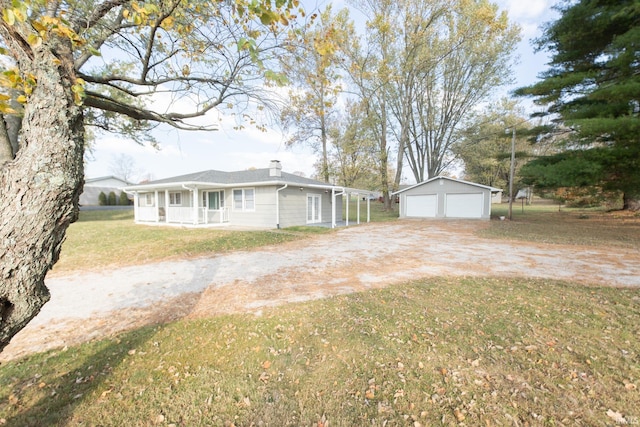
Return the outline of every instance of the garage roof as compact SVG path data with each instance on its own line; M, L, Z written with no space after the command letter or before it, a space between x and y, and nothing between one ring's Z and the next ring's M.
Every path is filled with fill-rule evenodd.
M396 195L404 192L416 187L424 185L433 181L443 179L451 181L465 184L481 188L490 190L492 193L496 193L502 191L501 189L476 183L466 181L452 178L444 176L437 176L417 184L408 187L391 194Z

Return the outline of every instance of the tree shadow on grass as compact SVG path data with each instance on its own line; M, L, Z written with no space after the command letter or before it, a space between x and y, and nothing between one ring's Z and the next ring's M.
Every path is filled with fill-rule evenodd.
M99 392L103 387L108 394L110 380L112 371L129 357L131 351L141 346L159 332L164 326L151 326L123 334L118 337L95 342L65 350L40 354L15 362L9 363L0 368L0 389L4 395L0 395L0 423L10 426L37 426L66 425L74 415L74 409L86 399L100 398Z

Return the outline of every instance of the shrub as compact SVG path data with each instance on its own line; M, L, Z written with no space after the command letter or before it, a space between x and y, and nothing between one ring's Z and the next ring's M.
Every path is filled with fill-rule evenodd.
M108 204L108 202L106 194L104 192L100 192L98 198L98 203L100 206L104 206Z
M111 191L108 195L108 205L112 206L113 205L117 205L117 199L115 193L116 192Z
M123 190L120 194L119 199L119 205L128 206L130 203L129 199L127 195Z

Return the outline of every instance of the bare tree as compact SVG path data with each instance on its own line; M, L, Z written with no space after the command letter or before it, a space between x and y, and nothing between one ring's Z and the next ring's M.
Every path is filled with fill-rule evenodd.
M124 180L128 182L134 182L141 173L136 164L135 160L129 155L122 153L112 156L109 166L109 171L115 176Z

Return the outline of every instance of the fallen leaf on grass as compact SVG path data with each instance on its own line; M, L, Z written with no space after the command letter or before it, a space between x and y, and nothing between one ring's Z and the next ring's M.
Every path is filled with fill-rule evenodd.
M262 367L265 369L269 369L271 365L271 362L268 360L267 360L262 363Z
M622 414L616 411L609 409L606 414L611 418L618 424L622 425L627 423L627 421L623 416Z

